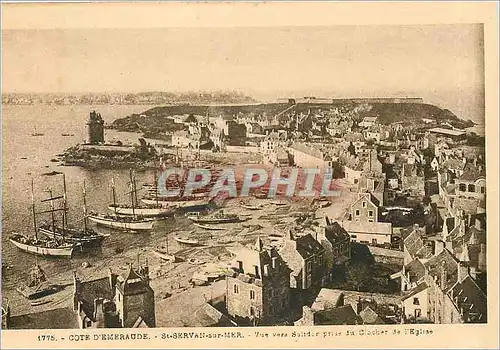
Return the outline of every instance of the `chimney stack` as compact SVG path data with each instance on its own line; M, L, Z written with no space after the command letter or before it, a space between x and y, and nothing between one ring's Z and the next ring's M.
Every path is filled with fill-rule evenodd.
M462 283L468 275L469 273L469 269L465 264L461 263L459 263L458 268L458 283Z
M444 260L443 259L441 269L441 273L440 288L444 291L446 287L447 281L447 277L446 264Z

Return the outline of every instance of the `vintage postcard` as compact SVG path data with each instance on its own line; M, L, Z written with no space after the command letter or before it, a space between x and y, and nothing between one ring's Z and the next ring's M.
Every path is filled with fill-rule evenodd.
M495 2L374 3L368 2L255 2L163 3L2 3L2 227L1 242L2 348L498 348L498 8Z

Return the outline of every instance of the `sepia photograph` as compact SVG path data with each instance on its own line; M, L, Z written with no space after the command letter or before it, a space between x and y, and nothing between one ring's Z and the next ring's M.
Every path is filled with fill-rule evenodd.
M3 4L2 47L2 202L1 253L2 337L9 335L10 348L29 330L32 347L91 347L93 340L130 348L176 341L219 339L218 347L249 346L257 340L265 348L267 337L276 342L308 338L309 346L332 347L339 338L378 338L380 342L397 344L391 337L406 335L401 344L439 335L439 325L494 325L498 316L498 211L497 164L498 136L498 90L493 98L486 84L498 85L498 71L487 74L487 63L499 58L488 56L485 21L364 23L351 12L351 22L326 23L310 15L308 24L256 19L255 13L267 11L268 5L205 4L90 4ZM296 16L298 8L286 3L270 5L269 15L287 9ZM102 23L120 5L122 18ZM367 14L374 4L356 4ZM449 333L460 337L463 328L451 328ZM487 128L487 113L497 120Z

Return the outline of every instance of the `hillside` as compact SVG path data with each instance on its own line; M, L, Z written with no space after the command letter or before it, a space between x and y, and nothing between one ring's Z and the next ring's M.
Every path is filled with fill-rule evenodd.
M136 114L114 121L111 127L123 131L140 131L150 133L173 131L174 126L167 125L169 116L186 114L207 115L211 117L222 116L228 118L238 115L253 116L262 115L273 116L289 107L287 103L264 103L262 104L222 105L217 106L197 105L180 105L155 107L144 112L140 115ZM358 116L359 120L368 116L377 116L380 124L389 124L397 122L414 123L421 124L423 118L433 119L442 122L446 121L457 128L464 128L473 126L474 122L461 120L448 110L439 108L433 105L420 103L370 103L368 108L362 109ZM298 113L311 113L332 108L353 110L358 104L347 101L326 104L322 103L317 104L311 103L298 103L293 110Z

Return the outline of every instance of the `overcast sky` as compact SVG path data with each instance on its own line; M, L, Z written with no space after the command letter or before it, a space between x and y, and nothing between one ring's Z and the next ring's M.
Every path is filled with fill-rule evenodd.
M13 30L3 31L3 92L100 92L109 91L132 92L159 90L170 91L233 89L263 100L289 95L299 96L313 94L331 97L362 96L420 96L460 114L475 113L483 108L484 96L483 32L481 25L461 25L391 26L275 27L271 28L227 28L101 29Z

